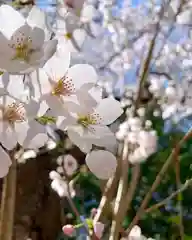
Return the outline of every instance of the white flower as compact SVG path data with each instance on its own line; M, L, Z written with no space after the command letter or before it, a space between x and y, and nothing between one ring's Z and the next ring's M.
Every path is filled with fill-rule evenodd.
M66 174L70 176L74 174L74 173L77 169L78 165L76 160L73 156L69 155L66 155L64 158L64 168L66 172Z
M76 159L71 155L67 155L63 156L59 156L57 159L58 166L59 164L63 170L63 168L64 168L67 175L69 176L73 175L76 170L77 170L78 166Z
M69 104L68 109L71 113L70 117L66 117L66 119L57 126L61 129L66 129L69 137L72 142L85 152L89 152L93 144L99 146L104 146L111 145L115 144L115 135L111 131L106 125L108 125L112 123L121 115L123 111L119 102L112 97L108 97L110 98L103 99L94 107L88 107L82 104L81 105Z
M28 25L27 20L18 12L13 8L8 5L2 5L0 8L0 29L1 33L0 38L0 69L7 71L11 73L26 73L31 71L35 68L37 68L42 65L52 56L56 49L57 44L57 40L52 40L45 42L45 33L43 29L38 27L33 22L32 26Z
M128 240L142 240L142 236L141 233L142 235L141 228L139 226L135 225L131 230L129 234Z
M27 105L20 102L15 101L15 100L8 96L0 97L0 141L5 148L9 150L13 149L17 143L21 144L23 147L32 148L38 148L44 145L48 138L45 128L36 121L35 118L38 117L39 104L34 101Z
M56 191L59 196L62 197L66 197L70 194L73 198L75 195L75 191L73 187L73 181L72 181L69 183L66 182L64 178L61 177L59 173L53 171L53 172L50 173L50 178L52 179L51 188L55 191Z
M0 147L0 178L2 178L6 176L12 163L10 158L8 154L4 151L2 147Z
M139 226L135 225L131 230L128 237L125 238L121 238L121 240L154 240L151 238L147 238L143 235L142 234L141 228Z
M107 179L111 177L115 172L117 164L117 161L115 156L111 153L107 151L101 150L97 150L99 151L93 151L88 154L87 155L85 160L87 165L91 172L93 172L95 176L99 178L100 179Z
M58 18L55 23L53 27L54 27L55 37L58 41L58 50L61 52L66 50L64 49L68 49L70 52L74 53L73 52L77 53L82 46L84 42L87 35L84 29L80 28L80 25L79 18L75 17L74 15L68 14L65 19L65 21L62 19Z
M56 54L52 56L42 69L39 69L38 71L31 73L28 83L29 88L31 93L35 99L45 100L49 108L55 112L60 113L61 111L61 107L66 100L69 100L75 96L79 90L80 91L85 88L85 92L96 84L97 79L97 75L93 67L87 64L78 64L73 66L69 68L70 62L70 53L67 51L65 55L59 56Z

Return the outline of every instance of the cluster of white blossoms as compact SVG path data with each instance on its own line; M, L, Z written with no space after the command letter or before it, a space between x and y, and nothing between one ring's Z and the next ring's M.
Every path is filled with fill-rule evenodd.
M108 126L116 120L123 112L121 104L112 97L102 99L101 89L97 87L97 74L95 70L91 65L85 64L78 64L71 66L71 55L65 42L58 41L57 34L49 40L51 34L45 23L45 14L35 6L30 11L26 19L17 11L9 5L2 5L0 8L0 68L2 72L0 84L1 84L0 98L1 104L1 131L0 138L2 155L9 160L1 160L4 164L1 169L2 171L1 177L6 175L11 162L5 151L12 150L19 144L25 149L37 149L45 145L49 139L47 132L46 125L42 125L40 120L42 117L51 116L54 120L57 128L66 132L70 140L81 149L80 150L87 154L86 162L91 171L100 177L100 164L106 165L106 175L103 171L101 178L108 178L114 173L116 166L116 160L114 155L107 151L108 147L116 144L115 136ZM60 178L54 175L52 184L54 189L61 185ZM96 147L101 147L107 150L96 150Z
M65 197L69 196L74 197L75 195L75 191L73 187L73 181L71 181L68 183L66 179L62 175L55 171L51 171L49 175L50 179L52 180L51 184L51 188L61 197Z
M156 131L152 130L151 128L152 124L150 120L143 121L142 118L138 117L129 117L126 121L121 124L120 123L119 129L116 134L117 139L121 141L123 140L128 144L130 151L129 157L128 159L132 164L139 163L143 162L144 161L152 154L156 152L157 148L157 143L158 137ZM143 127L143 123L144 121L144 125Z
M166 77L164 76L152 76L149 80L150 83L149 90L153 95L154 99L156 99L158 105L160 110L161 110L163 119L165 119L172 118L175 122L175 123L179 122L179 120L190 115L191 115L192 111L191 92L189 90L191 86L191 82L185 83L181 83L177 84L176 82L171 80L167 81ZM173 117L176 116L178 117Z

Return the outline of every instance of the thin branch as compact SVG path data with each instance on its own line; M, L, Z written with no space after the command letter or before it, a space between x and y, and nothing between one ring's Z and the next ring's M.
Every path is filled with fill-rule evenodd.
M12 160L12 164L9 170L9 171L8 175L4 178L3 184L3 188L1 204L0 227L0 239L3 240L12 240L13 236L14 225L15 207L16 194L17 166L17 162L15 158L14 159L15 150L14 150L10 152L10 156Z
M119 229L121 225L121 217L122 205L124 197L126 193L127 188L128 176L128 170L129 166L128 155L129 149L128 144L125 143L123 149L121 161L121 176L119 182L119 186L117 191L117 195L115 201L114 211L114 215L112 221L111 231L110 235L109 240L118 240L119 236Z
M109 58L106 62L107 63L104 63L101 67L100 65L98 69L100 70L104 70L116 57L120 56L125 49L134 42L136 41L143 36L145 32L144 31L140 33L139 34L139 35L130 40L128 40L128 43L124 44L118 52L116 52L110 57Z
M182 196L180 192L179 195L177 197L177 204L179 211L179 224L178 224L181 240L184 240L184 232L183 217L183 213L182 200ZM176 185L177 189L179 189L181 185L180 174L180 167L179 154L179 150L177 155L175 155L175 169L176 181Z
M174 192L169 196L160 202L150 207L145 210L145 213L150 213L155 210L156 210L161 207L162 207L168 203L166 202L168 202L172 199L174 198L181 193L187 189L188 187L192 186L192 179L190 179L186 181L178 190Z
M148 73L154 75L159 76L163 76L167 78L168 80L172 80L172 78L169 74L165 72L151 71Z
M159 185L162 179L167 171L175 156L176 155L179 153L180 149L181 146L192 137L192 129L190 129L186 134L179 142L172 151L169 157L163 165L156 178L147 194L145 196L142 202L140 207L137 212L129 227L126 232L128 234L129 234L133 226L137 224L145 210L146 207L151 198L152 193L154 192Z

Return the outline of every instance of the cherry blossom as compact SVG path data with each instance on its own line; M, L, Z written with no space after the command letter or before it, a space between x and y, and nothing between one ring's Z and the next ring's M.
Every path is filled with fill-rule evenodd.
M110 98L103 99L94 107L88 107L85 105L68 104L68 108L70 115L66 117L66 119L58 125L59 128L63 128L67 130L68 135L72 142L76 144L82 150L88 153L93 144L100 146L106 146L106 141L108 141L108 144L112 143L113 145L115 136L107 126L113 122L121 115L123 111L119 102L112 97L108 97ZM111 106L113 106L113 111L110 110Z
M27 20L17 11L13 8L7 5L2 5L0 8L0 32L1 30L0 39L1 46L0 50L1 54L0 59L0 67L3 71L7 71L10 73L24 73L29 72L43 64L53 55L56 49L57 44L56 40L45 41L45 33L43 29L34 24L32 26L28 25ZM14 21L10 20L14 18Z
M75 195L75 191L73 187L73 182L71 181L68 186L68 184L65 179L61 177L61 176L58 172L54 171L51 171L49 175L50 179L52 180L51 184L51 188L55 191L56 191L59 196L61 197L65 197L69 196L69 193L73 198Z
M44 66L44 67L34 72L29 76L28 83L30 93L32 93L32 97L36 99L41 101L45 101L49 108L57 114L62 113L62 105L65 106L65 101L73 101L75 96L83 92L84 87L86 91L92 88L96 83L97 79L97 75L93 67L87 64L79 64L69 67L70 63L70 55L67 50L66 54L58 56L57 54L53 55ZM84 73L88 73L85 75Z
M58 165L60 165L62 169L64 168L66 174L69 176L73 175L77 169L78 167L78 165L76 159L71 155L66 155L64 156L59 156L57 160ZM63 172L65 172L63 171L61 171Z
M1 132L0 137L0 141L5 148L9 150L13 149L17 143L21 144L23 147L34 148L38 148L44 145L48 138L45 127L40 124L36 121L36 117L38 117L39 104L34 101L27 105L21 102L16 101L12 98L8 96L2 96L0 99L0 114L1 112L0 129Z
M142 235L141 228L139 226L135 225L132 229L127 238L121 238L121 240L153 240L153 238L146 238L146 237Z

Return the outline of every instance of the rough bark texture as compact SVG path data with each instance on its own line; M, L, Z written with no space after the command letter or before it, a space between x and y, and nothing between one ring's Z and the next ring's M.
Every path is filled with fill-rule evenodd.
M56 240L61 230L64 223L65 218L62 214L61 204L61 199L57 195L50 187L49 171L56 169L57 166L54 160L52 158L59 153L52 154L46 153L34 159L29 160L24 164L19 164L18 170L17 183L16 205L14 235L13 240L27 240L29 237L33 240ZM84 154L75 146L73 149L69 151L69 154L73 155L78 161L80 165L84 163ZM2 191L2 179L0 179L0 196Z
M47 154L36 159L28 160L27 164L20 165L18 172L17 192L16 203L15 230L15 240L27 239L25 238L30 237L34 240L55 240L58 234L61 229L60 214L61 211L60 206L60 200L50 187L49 173L51 169L55 167L51 160L51 157Z

